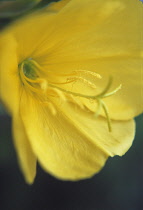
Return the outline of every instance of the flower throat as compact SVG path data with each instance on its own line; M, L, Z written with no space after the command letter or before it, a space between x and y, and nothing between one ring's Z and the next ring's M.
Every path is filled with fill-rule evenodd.
M71 91L65 88L62 86L71 83L74 85L77 84L74 82L79 82L83 83L86 87L89 87L93 89L97 89L95 83L87 79L89 75L90 76L94 78L101 79L101 75L98 74L91 71L83 70L76 70L69 74L62 74L58 72L54 72L48 71L42 68L36 61L31 58L25 60L20 64L19 65L19 72L20 78L24 87L25 88L33 94L36 94L36 98L43 104L44 104L48 105L51 110L53 114L57 114L53 104L50 99L50 97L58 97L64 101L68 101L69 95L77 105L81 105L75 100L75 97L89 99L87 100L96 101L98 105L98 106L94 113L95 119L97 118L100 113L100 112L102 108L106 117L109 132L113 131L112 130L111 121L109 116L109 112L107 107L103 100L103 99L113 95L116 94L119 89L121 89L121 85L120 85L115 89L113 91L109 92L109 90L112 84L112 77L110 77L108 82L106 86L100 94L94 95L90 95L82 94L77 92ZM63 81L59 82L57 82L49 81L49 77L46 75L50 75L48 74L53 74L63 79Z

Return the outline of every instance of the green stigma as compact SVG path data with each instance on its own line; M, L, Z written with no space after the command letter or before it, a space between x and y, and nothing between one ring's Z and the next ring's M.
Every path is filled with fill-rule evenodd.
M32 58L27 58L29 59L26 59L20 64L19 65L20 68L22 65L24 75L28 78L34 80L38 77L37 75L35 66L32 61Z

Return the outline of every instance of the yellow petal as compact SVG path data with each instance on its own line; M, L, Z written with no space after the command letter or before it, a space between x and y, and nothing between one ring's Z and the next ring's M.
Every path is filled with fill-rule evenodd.
M143 11L143 7L141 1L131 0L111 0L107 1L99 0L95 1L91 0L87 1L72 0L74 1L61 1L57 3L51 4L51 9L53 4L53 10L59 8L60 12L56 13L40 12L23 19L14 25L7 29L7 33L12 33L18 44L17 50L18 58L18 63L20 63L26 58L33 58L48 71L54 72L55 71L64 72L84 69L94 71L100 74L104 78L98 82L97 80L97 94L104 89L109 78L109 76L113 76L114 83L112 87L114 89L120 84L122 84L122 89L116 94L108 98L106 102L110 112L110 116L112 119L123 120L127 120L131 119L142 112L143 108L143 99L142 95L143 87L142 76L143 49L143 45L141 36L141 32L143 27L142 17ZM85 105L94 111L94 105L84 101ZM78 90L82 91L83 85L80 89L78 85ZM91 93L96 94L92 90Z
M103 75L103 79L99 82L98 83L100 87L107 86L104 84L107 84L109 75L112 75L113 80L113 84L112 84L109 92L113 90L119 86L120 84L122 85L120 90L115 94L105 99L104 100L108 108L110 115L111 118L117 120L129 120L143 112L143 107L143 77L142 79L143 69L140 67L143 65L143 61L142 58L132 57L131 59L130 56L125 58L124 59L119 56L111 60L109 57L109 59L105 59L103 63L102 64L102 59L96 63L97 68L99 66L101 71L101 75ZM104 71L104 67L105 65L107 69L109 69L108 73ZM101 88L99 88L100 90L101 92ZM93 104L92 107L93 109Z
M98 73L102 75L103 79L101 83L97 81L97 93L104 89L110 74L114 79L113 89L121 83L123 86L120 92L105 101L110 111L110 116L114 119L121 119L125 120L130 119L141 112L143 108L141 96L142 88L141 77L142 71L141 67L142 59L142 46L140 33L142 29L142 14L143 10L141 2L134 0L111 0L107 1L99 0L96 1L92 0L74 0L63 6L59 13L49 12L40 12L23 19L9 27L1 34L0 41L0 96L13 116L18 112L20 103L21 118L23 122L21 132L14 135L19 135L23 142L26 142L26 136L28 137L34 153L43 167L56 176L65 179L70 179L74 180L89 177L100 170L109 156L120 155L124 154L131 145L134 135L134 123L132 120L128 121L112 121L112 134L108 131L106 119L99 117L95 120L91 114L82 111L64 104L55 104L56 112L53 108L53 113L36 101L37 99L36 94L31 94L24 92L28 89L23 89L19 74L18 66L25 58L32 58L41 66L46 70L52 72L56 82L57 78L56 73L66 74L72 71L79 70L90 70ZM32 182L34 176L26 164L26 156L19 158L24 172L28 182ZM72 88L89 94L95 92L86 87L86 83L84 89L79 85L74 84ZM30 148L28 143L24 143L26 148ZM21 148L16 140L17 149ZM92 110L94 107L87 104L83 101ZM20 121L14 118L17 124ZM24 154L21 150L18 154ZM25 130L23 132L23 123Z
M98 172L103 166L108 156L112 156L117 154L120 155L124 154L128 149L131 146L134 135L134 125L133 121L121 122L113 122L113 133L109 133L105 119L99 117L96 121L92 116L91 113L87 113L76 110L76 107L65 106L64 104L59 105L57 109L57 115L52 115L51 111L47 108L38 103L29 96L24 91L21 100L21 116L34 152L43 168L55 176L59 178L64 179L76 180L89 177Z
M103 78L103 79L95 83L98 87L96 92L92 90L91 95L100 93L105 87L111 75L113 78L113 84L111 87L112 90L122 84L122 89L115 95L106 99L105 101L109 109L111 119L123 120L127 120L131 119L142 112L143 108L143 98L142 94L143 90L143 82L142 78L143 70L142 66L143 64L143 40L141 37L143 25L142 17L143 9L141 2L132 0L133 1L103 1L97 1L88 7L96 5L98 9L98 12L92 13L92 9L90 14L95 21L87 25L82 25L77 29L81 21L80 17L82 17L83 13L79 14L79 18L74 18L74 24L72 24L72 20L69 18L65 28L65 21L59 29L57 27L58 36L64 37L64 44L51 54L44 67L53 72L57 70L57 65L59 71L66 72L67 70L84 69L94 71L100 74ZM95 110L95 105L86 101L83 102L93 111ZM87 17L88 12L82 8L84 12L84 17ZM83 88L78 86L76 89L82 92ZM44 59L38 60L44 63ZM72 10L73 13L72 18L74 14L74 10ZM61 30L63 30L65 34L63 34ZM72 40L70 37L72 33ZM67 36L67 30L69 34Z
M28 184L32 184L34 180L36 173L36 158L33 152L30 144L28 139L22 122L20 116L19 116L15 114L13 120L13 132L15 147L17 152L19 164L20 167L22 172L23 172L25 179Z
M125 154L130 147L131 147L135 132L135 125L134 120L124 121L119 121L111 120L111 122L112 132L109 132L107 121L104 117L100 117L96 118L93 114L93 113L83 110L79 109L69 103L64 103L60 106L58 106L59 111L77 128L83 132L87 138L95 144L98 145L106 151L111 157L117 155L121 156Z
M18 62L21 63L25 58L33 56L33 52L37 51L37 46L41 46L42 48L43 42L44 40L47 35L46 31L48 26L48 34L50 33L53 28L53 22L57 12L58 12L71 0L64 0L59 2L48 4L50 5L43 9L39 12L35 12L31 14L26 17L20 19L13 24L9 26L5 31L4 29L4 35L8 33L12 34L16 40L18 44L17 52L18 54ZM37 53L41 51L39 49ZM45 33L40 33L43 31Z
M10 113L14 112L19 106L20 96L20 82L21 82L19 78L18 68L17 53L16 55L17 44L15 40L11 35L7 34L4 36L0 36L0 97L7 109Z

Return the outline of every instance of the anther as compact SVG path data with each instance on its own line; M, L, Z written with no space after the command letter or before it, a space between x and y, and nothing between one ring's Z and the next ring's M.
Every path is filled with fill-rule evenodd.
M62 91L56 88L51 89L55 91L54 92L58 95L57 96L64 101L66 101L66 98Z
M73 81L80 81L84 83L88 86L94 89L96 88L96 85L90 81L82 77L76 76L75 77L67 78L69 82L70 80Z
M86 70L76 70L78 71L73 71L77 73L82 73L86 75L90 75L99 79L101 79L102 78L100 74L90 71Z

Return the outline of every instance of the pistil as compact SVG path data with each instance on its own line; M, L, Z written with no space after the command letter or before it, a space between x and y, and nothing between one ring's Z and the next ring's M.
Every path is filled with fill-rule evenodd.
M55 97L55 96L59 97L62 101L67 101L68 96L73 96L70 98L80 97L78 98L83 98L97 102L98 106L97 110L95 112L95 117L96 119L99 115L102 108L106 117L109 132L113 131L112 130L111 121L109 114L108 108L104 102L103 99L107 97L109 97L115 94L121 89L121 85L120 85L112 91L110 93L109 90L113 82L111 76L106 86L101 93L96 95L97 94L93 95L82 94L79 92L70 91L69 89L63 88L63 85L70 84L68 83L72 83L75 85L80 82L84 84L86 86L84 87L89 87L93 89L97 88L97 87L93 81L96 79L100 79L102 78L100 74L89 71L83 70L77 70L73 72L70 73L72 74L62 74L54 72L53 73L54 75L55 73L55 78L66 79L65 81L59 82L54 81L54 82L50 81L48 77L48 73L50 76L52 73L51 71L45 71L37 62L32 59L26 59L26 60L22 62L19 66L20 77L23 85L26 88L35 94L38 95L38 100L41 100L42 103L45 104L49 105L50 110L55 114L56 110L50 99L50 97ZM88 78L93 77L92 81ZM74 102L77 100L73 100ZM46 75L43 77L41 76ZM62 87L59 86L62 85ZM77 104L79 104L78 101ZM81 108L81 103L80 106Z

